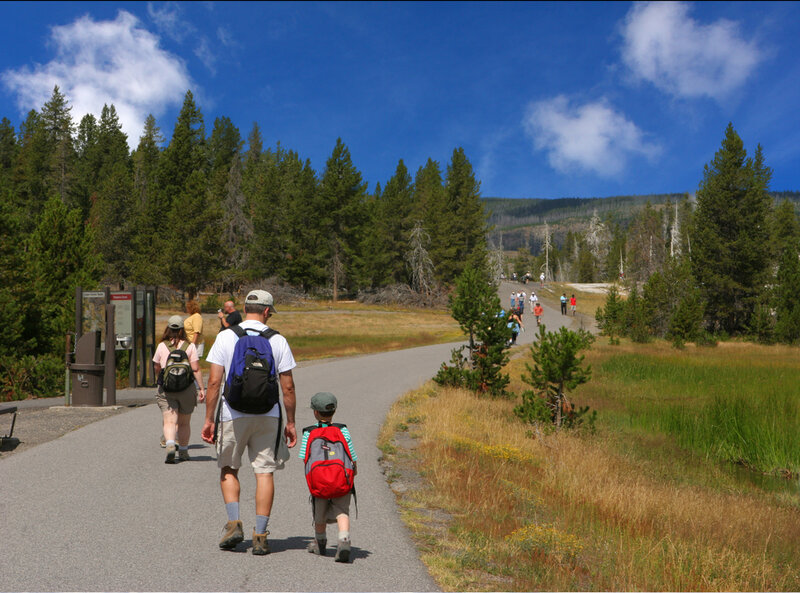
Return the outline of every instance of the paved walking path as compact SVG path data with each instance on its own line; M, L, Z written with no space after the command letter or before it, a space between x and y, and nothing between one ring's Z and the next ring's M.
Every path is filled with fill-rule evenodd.
M52 441L0 460L0 591L206 591L210 590L329 591L427 591L436 589L397 512L393 496L379 467L378 433L389 407L398 397L432 377L443 361L449 361L452 343L304 365L295 370L298 398L297 427L314 423L308 402L316 391L332 391L341 402L336 419L349 424L359 456L358 497L359 516L352 521L353 563L347 565L311 555L304 550L313 532L302 465L295 449L286 469L276 474L276 498L269 527L272 555L253 557L249 546L254 522L254 479L248 467L241 468L241 512L246 540L233 552L219 551L217 544L226 518L219 487L214 451L199 439L205 407L199 406L192 419L191 461L175 465L164 465L164 451L159 445L161 413L151 404L86 426ZM118 401L147 396L148 390L119 390ZM517 341L524 344L533 340L535 329L531 326ZM558 311L548 308L544 318L557 326ZM329 527L329 539L335 539L333 526ZM526 326L534 320L526 314Z

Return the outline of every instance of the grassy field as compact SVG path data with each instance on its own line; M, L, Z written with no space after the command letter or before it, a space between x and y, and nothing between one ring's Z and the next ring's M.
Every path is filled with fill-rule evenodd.
M379 442L389 463L389 480L404 486L397 489L401 509L439 586L446 590L800 590L800 493L787 481L776 489L764 489L754 480L744 479L720 458L739 461L773 470L798 468L796 433L800 363L797 349L722 343L718 348L676 351L664 344L608 346L597 342L586 358L595 371L592 380L578 389L572 399L599 411L596 431L550 433L520 424L511 412L516 402L481 399L463 391L427 386L406 396L392 408ZM525 357L509 363L513 389L520 391ZM788 457L766 454L775 451L789 451Z
M319 302L300 307L281 306L278 313L271 317L269 324L288 339L295 357L298 361L386 351L458 340L463 337L456 323L447 311L423 309L402 309L363 305L355 303L336 303ZM217 316L204 314L205 353L209 352L220 326ZM167 308L157 310L157 338L161 335L169 316L175 314L186 316L180 310ZM207 363L202 360L201 365L207 369Z

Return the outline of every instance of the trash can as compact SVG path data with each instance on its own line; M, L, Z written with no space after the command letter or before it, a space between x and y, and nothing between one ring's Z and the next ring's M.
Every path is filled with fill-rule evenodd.
M100 337L100 332L93 331L87 333L80 337L76 345L75 356L75 362L69 364L72 389L72 395L71 402L73 406L103 406L103 395L105 367L101 362Z
M71 402L73 406L103 406L104 371L104 365L84 364L74 363L70 365L72 392Z

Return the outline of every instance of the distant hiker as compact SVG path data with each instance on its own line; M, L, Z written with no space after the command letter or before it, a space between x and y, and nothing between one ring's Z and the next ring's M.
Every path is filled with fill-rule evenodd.
M256 480L255 505L256 516L252 552L255 556L270 554L267 529L274 498L274 471L283 468L290 455L288 449L295 446L297 438L295 424L296 394L292 371L296 364L287 340L265 324L275 311L272 295L264 290L253 290L247 294L244 307L245 319L241 323L219 333L208 355L210 366L205 422L202 431L203 441L216 444L217 464L220 469L220 484L228 519L218 546L229 551L245 539L239 513L240 485L238 475L242 456L246 449ZM224 382L225 388L220 398L220 390Z
M508 319L507 327L511 329L511 334L510 345L515 345L518 336L521 330L525 330L520 317L516 312L511 312Z
M218 311L218 316L220 320L220 331L234 325L238 325L242 320L241 314L236 310L233 301L229 300L224 303L224 304L222 309Z
M523 316L526 297L527 296L525 292L526 291L522 291L519 296L518 301L518 310L520 318Z
M337 523L338 537L335 561L345 563L350 560L350 533L349 510L351 498L355 493L353 479L357 473L357 458L347 426L343 424L333 424L332 419L338 404L336 397L329 392L320 392L311 397L311 407L318 424L304 428L299 457L304 460L306 477L311 495L314 530L314 539L306 549L311 553L322 556L326 555L327 539L326 527L328 523Z
M542 289L544 285L545 275L543 271L541 274L540 272L540 287L542 287Z
M571 310L574 317L576 314L576 298L574 294L572 294L570 300L570 302Z
M183 319L178 315L173 315L169 319L161 340L152 359L157 380L157 387L156 401L162 413L163 437L167 455L164 463L170 464L189 460L188 447L191 431L190 420L198 399L203 402L205 395L197 351L194 344L189 343L185 332Z
M533 309L534 316L536 317L537 325L537 326L541 324L541 317L543 314L543 308L539 302L536 302Z
M531 308L532 310L534 306L538 300L538 298L534 291L532 292L529 298Z
M199 358L203 358L204 350L203 321L199 305L195 300L189 300L186 305L186 309L189 315L183 323L189 343L196 345L197 353Z
M562 293L562 296L560 297L561 309L561 314L566 316L567 312L567 298L565 293Z
M517 305L516 304L516 293L512 291L511 293L510 300L510 310L515 310Z

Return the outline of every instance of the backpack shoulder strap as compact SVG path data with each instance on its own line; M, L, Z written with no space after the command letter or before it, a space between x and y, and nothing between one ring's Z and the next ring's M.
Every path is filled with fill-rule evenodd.
M186 352L190 344L188 341L189 340L184 340L182 346L181 344L180 349Z
M264 330L258 335L260 335L268 340L273 336L278 334L280 333L276 330L269 328L268 328Z
M232 325L227 328L231 330L236 334L238 338L242 338L246 335L246 331L237 324L238 325Z

